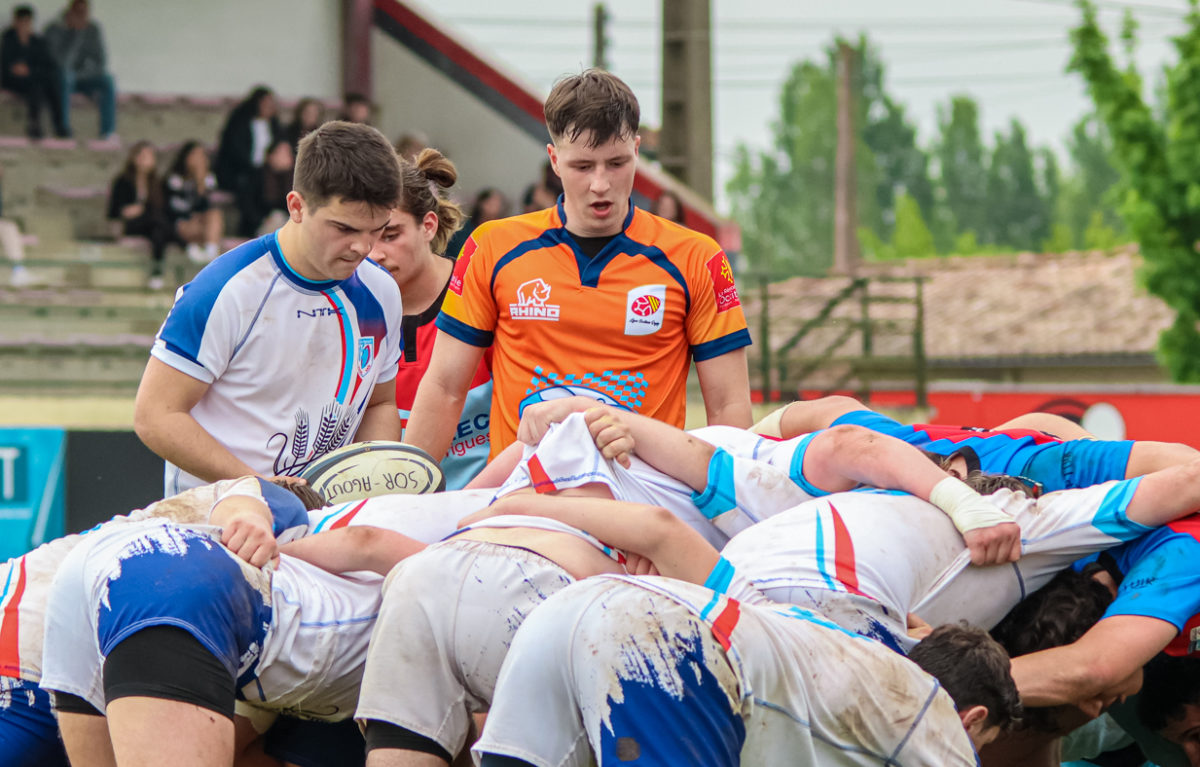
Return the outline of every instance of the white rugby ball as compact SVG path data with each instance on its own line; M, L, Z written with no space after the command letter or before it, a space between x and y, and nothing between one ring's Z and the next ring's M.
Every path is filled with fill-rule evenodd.
M355 443L330 452L308 466L301 476L331 504L390 494L420 494L440 491L445 488L445 478L437 462L424 451L414 446L397 442L379 440Z

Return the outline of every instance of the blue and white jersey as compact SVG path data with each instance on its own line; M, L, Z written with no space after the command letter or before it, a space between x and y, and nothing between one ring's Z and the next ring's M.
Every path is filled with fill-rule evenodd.
M828 495L776 515L736 535L721 552L735 571L773 601L815 608L847 628L888 643L894 638L899 646L910 645L905 632L906 613L915 612L933 625L961 620L991 628L1025 595L1037 589L1077 558L1137 538L1151 529L1128 519L1125 512L1140 480L1132 479L1087 488L1049 493L1036 500L1002 489L986 498L1012 515L1022 530L1022 559L1010 565L982 568L970 566L970 557L961 536L945 514L927 502L905 494L888 491L866 490Z
M311 461L352 441L375 385L395 378L402 348L400 293L391 276L374 262L364 261L350 278L339 282L306 280L287 265L274 232L220 256L177 292L175 303L158 334L151 354L163 363L211 386L190 413L205 430L255 471L265 475L298 475ZM164 482L166 496L203 483L168 462Z

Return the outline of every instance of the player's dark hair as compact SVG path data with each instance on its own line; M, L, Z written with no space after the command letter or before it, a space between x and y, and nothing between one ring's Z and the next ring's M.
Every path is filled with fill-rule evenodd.
M985 706L989 712L985 724L1007 730L1020 719L1022 710L1019 696L1011 674L1011 661L1003 647L982 630L963 623L941 625L914 647L907 657L936 679L951 697L960 712L976 705Z
M969 487L982 495L989 494L1001 489L1008 489L1014 492L1029 494L1029 488L1025 481L1009 475L997 473L988 473L977 470L971 468L962 479ZM922 450L922 453L944 471L951 474L951 467L955 458L959 455L958 451L945 455Z
M1090 577L1073 570L1065 570L1040 589L1031 594L1015 606L992 630L991 635L1014 657L1075 642L1101 618L1113 598L1108 589ZM1063 707L1026 708L1021 728L1046 733L1059 733L1056 716Z
M362 203L373 209L396 207L400 197L400 166L394 150L385 137L375 128L362 124L334 121L323 124L300 140L295 165L293 189L301 195L310 209L318 208L336 199L354 203Z
M579 74L560 79L553 87L545 102L544 113L550 136L555 143L564 138L573 141L584 135L588 135L588 147L593 148L615 139L624 139L636 135L640 119L640 109L637 99L628 85L611 73L590 67Z
M32 19L34 15L33 8L29 5L18 5L13 8L12 16L13 20Z
M457 179L456 166L438 150L426 147L418 154L415 163L401 158L402 188L400 209L410 214L419 222L431 211L438 217L438 228L430 244L433 253L443 253L451 237L462 226L465 217L458 204L445 197L441 192L453 186Z
M1144 666L1143 673L1143 684L1141 693L1138 697L1137 714L1142 723L1153 732L1161 730L1172 720L1181 719L1185 714L1185 706L1190 705L1200 705L1200 658L1190 657L1175 657L1161 653Z
M311 511L323 508L328 505L323 496L309 485L305 483L290 482L280 479L271 479L270 482L291 492L304 503L306 510Z

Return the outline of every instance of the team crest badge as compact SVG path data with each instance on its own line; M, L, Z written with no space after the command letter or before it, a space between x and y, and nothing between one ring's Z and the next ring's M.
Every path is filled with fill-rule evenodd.
M375 341L374 337L366 337L358 339L357 360L358 368L360 376L366 376L372 366L374 357L374 345Z
M724 251L718 253L706 263L712 279L717 312L723 312L740 306L740 301L735 285L733 271Z
M666 285L644 285L630 290L627 294L627 305L624 335L637 336L654 334L662 328L666 305Z

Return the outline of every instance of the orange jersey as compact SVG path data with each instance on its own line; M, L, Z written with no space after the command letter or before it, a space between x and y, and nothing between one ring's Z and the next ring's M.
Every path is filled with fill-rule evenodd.
M686 380L691 358L707 360L751 344L728 258L712 239L631 206L624 230L589 260L564 228L562 204L554 208L482 224L468 239L459 258L436 326L468 344L494 347L491 451L493 456L514 441L522 407L545 398L581 393L683 427L686 407Z

